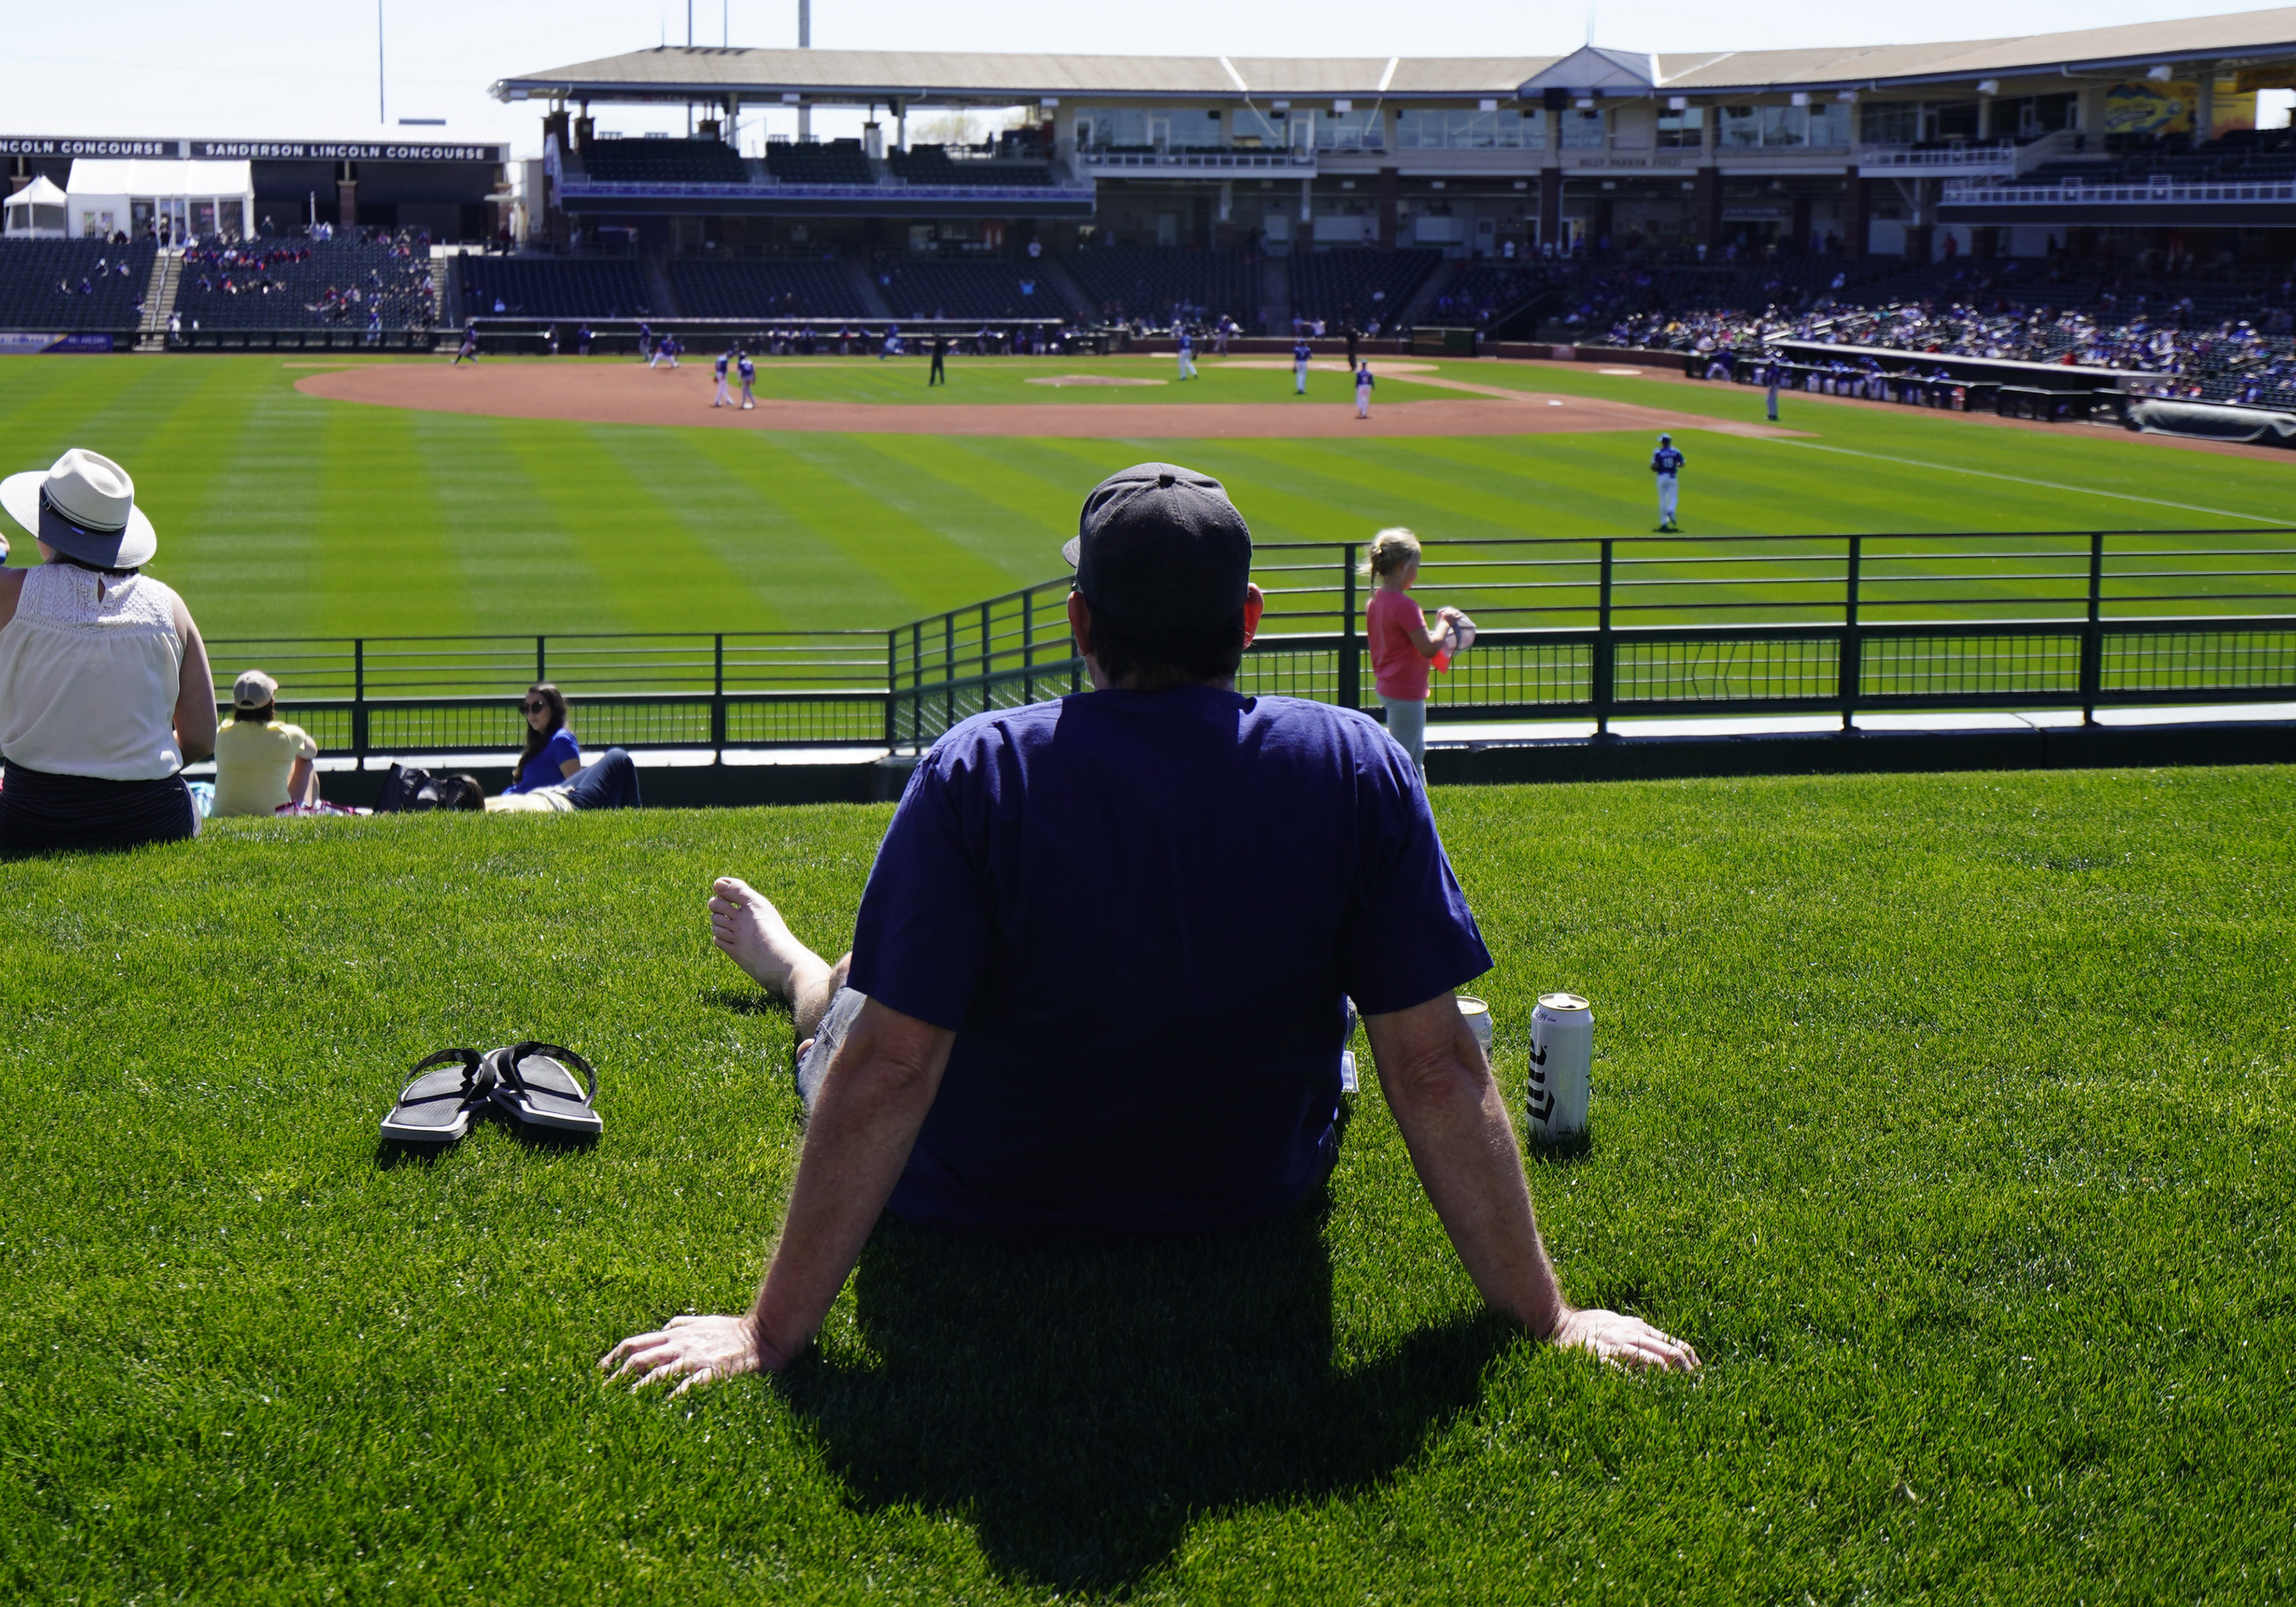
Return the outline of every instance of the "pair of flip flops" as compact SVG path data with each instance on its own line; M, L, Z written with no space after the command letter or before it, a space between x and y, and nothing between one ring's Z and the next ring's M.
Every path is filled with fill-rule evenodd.
M440 1144L465 1136L475 1116L489 1108L533 1127L576 1136L596 1136L603 1124L593 1108L597 1085L596 1072L581 1055L562 1045L527 1040L482 1054L464 1047L443 1050L418 1062L381 1127L382 1138L407 1144Z

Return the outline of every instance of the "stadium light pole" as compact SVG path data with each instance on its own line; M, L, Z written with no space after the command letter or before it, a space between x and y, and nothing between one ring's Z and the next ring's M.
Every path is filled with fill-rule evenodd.
M384 24L384 0L377 0L378 86L378 123L388 127L385 94Z

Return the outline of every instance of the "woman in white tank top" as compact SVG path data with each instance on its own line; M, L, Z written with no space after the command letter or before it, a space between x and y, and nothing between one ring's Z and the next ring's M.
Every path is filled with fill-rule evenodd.
M212 752L217 726L211 673L198 630L176 593L139 571L157 548L150 521L134 504L133 482L118 463L76 448L48 469L0 480L0 507L37 537L44 562L35 570L0 570L0 756L7 765L0 792L0 857L78 848L120 848L196 835L199 817L179 773L184 763Z

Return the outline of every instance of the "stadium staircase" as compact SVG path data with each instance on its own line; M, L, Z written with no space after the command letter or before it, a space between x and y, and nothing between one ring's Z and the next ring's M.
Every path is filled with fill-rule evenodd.
M1426 310L1458 275L1462 264L1447 258L1428 276L1398 313L1383 328L1406 329L1414 327L1423 320Z
M674 286L664 258L650 251L643 257L642 263L652 306L662 316L671 317L683 316L684 308Z
M169 319L175 309L181 280L181 250L171 249L157 251L145 291L145 309L135 343L138 350L164 349Z
M847 272L855 293L870 317L890 321L895 316L868 264L849 253L840 252L840 260Z
M1290 271L1288 258L1270 258L1265 260L1262 270L1262 297L1266 310L1266 325L1262 332L1269 336L1288 336L1291 332L1292 313Z
M1057 297L1072 307L1083 309L1088 320L1096 309L1096 304L1054 252L1046 251L1037 262L1046 280Z

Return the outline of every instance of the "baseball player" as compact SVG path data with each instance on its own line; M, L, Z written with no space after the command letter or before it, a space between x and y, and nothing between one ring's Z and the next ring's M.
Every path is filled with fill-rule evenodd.
M1779 417L1779 395L1784 375L1784 365L1774 357L1768 364L1767 378L1767 415L1769 422L1777 422Z
M1685 461L1685 455L1672 446L1670 434L1661 433L1658 438L1659 445L1651 460L1651 467L1655 478L1662 531L1675 531L1678 496L1678 474Z
M1198 378L1193 354L1193 336L1185 324L1181 324L1177 331L1177 351L1178 379L1185 381Z
M1304 336L1296 340L1292 354L1295 380L1295 394L1304 396L1308 368L1313 355L1312 348Z
M728 405L731 400L728 380L729 370L734 359L734 348L730 346L715 358L713 366L716 383L715 394L710 406L714 408Z
M578 355L586 358L589 356L594 337L593 332L585 321L578 326L576 340Z
M756 406L753 390L756 370L754 360L745 349L739 353L737 368L741 389L740 406L746 411Z
M1368 420L1373 391L1375 381L1366 359L1357 366L1354 378L1357 417L1360 420Z
M650 367L655 353L654 340L649 323L641 322L637 332L637 347L642 360L649 360Z
M479 332L474 323L467 323L464 327L460 346L451 365L459 365L465 358L475 364L479 357Z
M931 363L928 380L929 388L935 384L946 384L945 359L949 342L945 332L936 332L931 346Z

